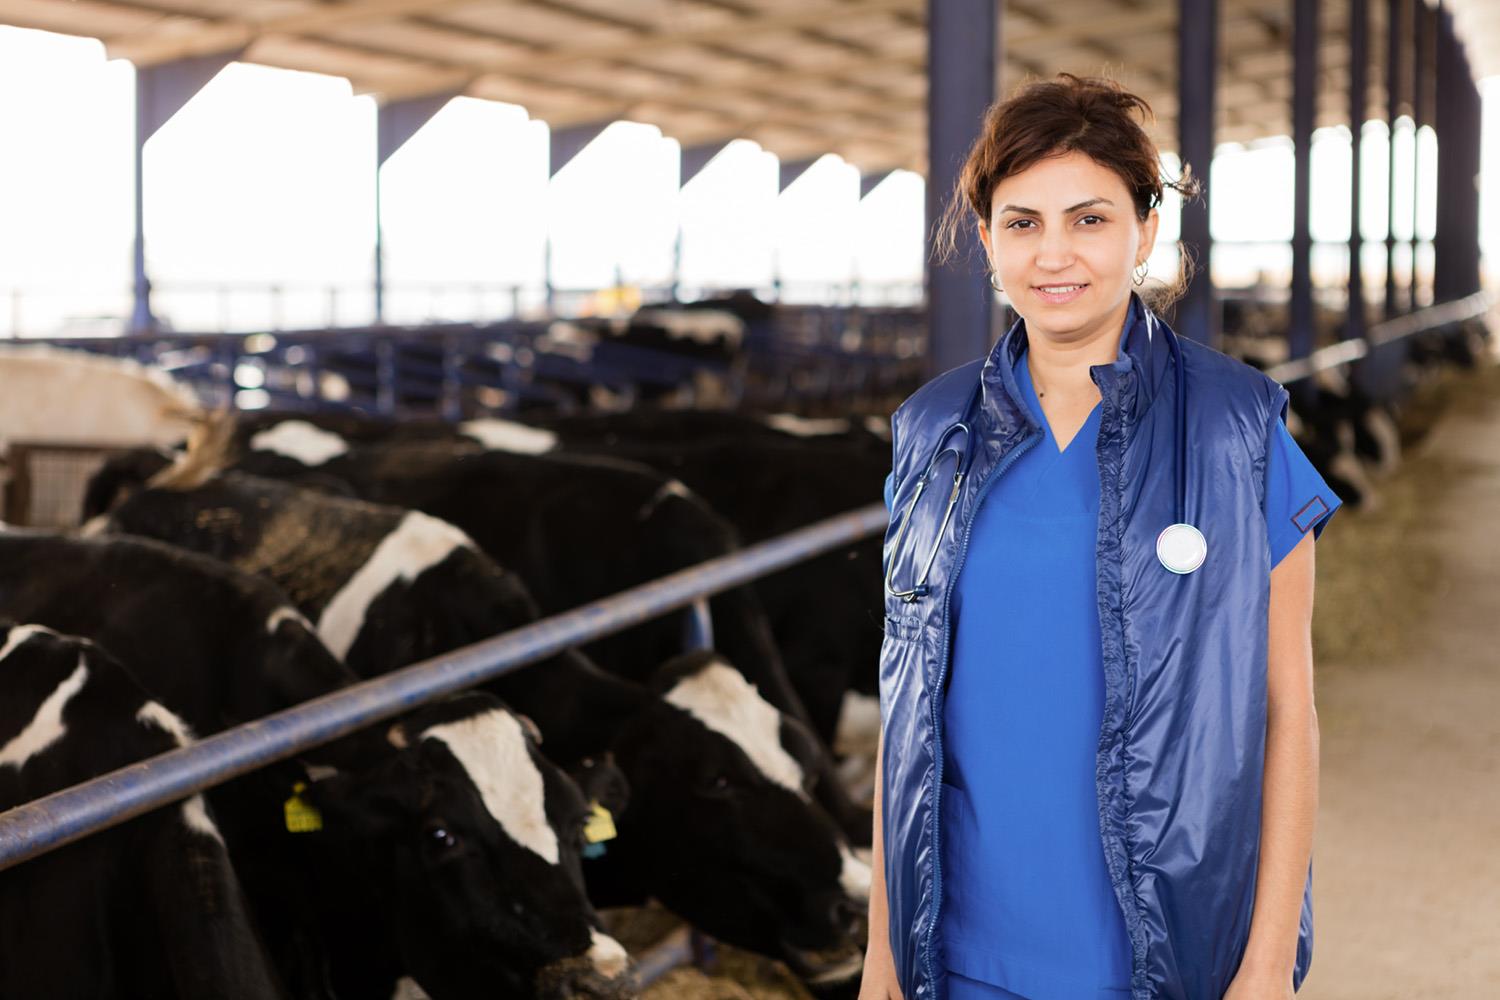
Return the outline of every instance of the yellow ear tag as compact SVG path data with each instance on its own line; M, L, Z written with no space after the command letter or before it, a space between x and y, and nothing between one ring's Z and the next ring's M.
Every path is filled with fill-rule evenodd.
M615 838L617 834L611 813L596 800L591 800L591 813L585 825L584 830L585 839L591 843L595 843Z
M284 802L284 812L286 829L293 833L304 833L320 831L323 827L323 821L320 813L316 808L301 798L301 793L307 788L303 782L296 782L293 788L294 795Z

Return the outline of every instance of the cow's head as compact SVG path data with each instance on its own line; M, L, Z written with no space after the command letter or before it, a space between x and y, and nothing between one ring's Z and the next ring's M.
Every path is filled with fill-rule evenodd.
M302 794L320 815L327 854L354 865L377 898L403 969L435 1000L501 995L542 995L541 982L569 995L611 997L625 988L626 952L603 932L585 893L580 858L590 806L574 781L540 754L535 726L488 694L467 694L412 713L387 730L392 753L372 769L323 777Z
M782 958L811 984L830 984L854 978L861 968L870 882L869 865L857 858L833 821L811 797L818 749L808 729L767 703L739 672L713 652L695 652L665 663L651 681L664 702L625 731L614 749L630 783L631 798L621 823L621 863L648 866L652 893L683 918L724 941Z

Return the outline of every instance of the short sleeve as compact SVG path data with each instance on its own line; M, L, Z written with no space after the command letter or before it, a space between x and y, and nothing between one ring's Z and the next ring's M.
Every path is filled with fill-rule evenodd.
M894 474L894 469L886 477L884 485L884 500L888 510L893 510Z
M1297 544L1309 529L1317 539L1332 514L1343 502L1327 484L1279 418L1274 420L1266 462L1266 484L1265 509L1271 565L1273 569Z

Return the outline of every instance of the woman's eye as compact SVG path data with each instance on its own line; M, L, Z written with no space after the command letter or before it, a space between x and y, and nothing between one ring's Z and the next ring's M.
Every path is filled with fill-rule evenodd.
M1103 218L1096 215L1088 215L1079 221L1083 221L1089 219L1094 219L1103 222Z
M1028 219L1018 219L1013 221L1006 226L1007 229L1015 229L1019 223L1029 223L1032 221Z

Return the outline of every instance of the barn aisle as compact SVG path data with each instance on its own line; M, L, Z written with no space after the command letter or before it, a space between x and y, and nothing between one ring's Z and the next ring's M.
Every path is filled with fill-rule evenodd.
M1315 613L1321 754L1320 810L1314 857L1315 946L1311 971L1299 996L1314 1000L1500 997L1500 649L1500 365L1476 375L1453 377L1428 400L1442 399L1440 416L1385 489L1385 505L1372 512L1341 511L1318 547L1319 589Z

